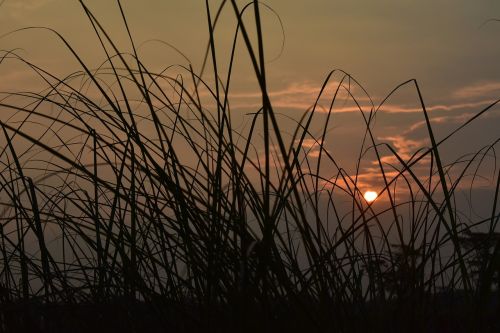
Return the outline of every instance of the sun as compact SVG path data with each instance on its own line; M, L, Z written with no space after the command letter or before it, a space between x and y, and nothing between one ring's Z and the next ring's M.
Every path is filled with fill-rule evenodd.
M364 193L364 197L366 201L370 203L377 199L378 195L375 191L367 191Z

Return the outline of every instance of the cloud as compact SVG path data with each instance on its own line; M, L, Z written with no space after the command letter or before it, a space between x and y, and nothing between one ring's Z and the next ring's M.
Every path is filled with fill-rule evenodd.
M331 81L326 87L319 99L314 112L325 113L329 112L333 97L335 101L332 110L335 113L369 112L377 108L376 104L372 106L370 99L356 86L347 86L344 82L336 97L334 93L341 82ZM448 101L443 103L427 104L425 109L429 112L465 110L482 108L494 102L493 98L488 98L488 92L500 91L500 82L491 82L487 84L469 86L459 89L451 94ZM274 108L311 111L317 99L322 85L306 81L301 83L293 83L283 88L275 90L270 89L268 93ZM250 91L248 92L234 92L230 94L230 104L233 109L239 108L256 109L262 106L260 91ZM381 106L377 112L395 114L422 113L423 109L419 104L409 105L388 103ZM472 101L461 101L465 97L483 97Z
M432 117L434 118L430 119L431 124L445 124L445 123L449 124L451 123L456 124L460 124L464 123L468 120L474 116L474 114L473 113L465 112L467 113L463 113L456 115L451 115L436 117ZM410 126L410 127L405 133L407 134L415 131L426 126L426 121L422 120Z
M301 146L304 151L307 155L307 157L314 158L318 158L320 155L322 141L321 140L309 139L304 139ZM298 145L300 140L295 140L295 146L297 146ZM325 147L322 149L326 151Z
M282 108L300 110L306 111L311 109L318 99L318 105L316 109L319 112L327 112L332 100L335 98L334 112L347 112L360 111L356 106L346 106L345 103L354 104L352 95L358 103L365 105L363 109L371 110L371 106L367 106L370 98L359 93L359 87L353 85L349 86L345 83L334 81L328 83L319 97L322 85L306 81L298 83L293 83L283 88L275 90L269 89L268 94L274 108ZM230 100L230 104L232 108L248 108L253 109L262 107L262 96L260 91L256 90L255 91L231 92L229 96ZM202 97L209 96L208 92L201 92ZM342 87L335 97L335 93L340 84Z
M488 82L482 82L467 86L459 89L454 92L453 96L457 98L475 98L479 97L492 96L490 95L496 96L500 99L500 82L492 81Z
M416 151L423 147L428 146L429 142L427 138L419 140L411 139L404 135L397 135L377 138L381 141L389 143L394 149L401 159L408 161ZM380 160L384 163L393 164L399 164L397 157L391 154L392 155L382 156ZM378 165L378 161L371 162L375 165Z
M412 104L385 103L378 112L391 115L386 118L379 118L373 129L378 143L384 142L390 145L404 162L409 162L417 151L423 152L430 144L422 109L417 100L411 100ZM326 159L322 166L322 170L328 170L328 175L322 174L327 180L320 181L322 188L329 189L339 187L347 191L355 187L361 192L368 190L381 191L385 186L378 160L370 153L363 156L357 176L357 178L346 152L355 143L347 137L344 142L346 146L345 151L339 145L334 157L339 166L329 165ZM494 84L472 93L473 89L465 88L445 97L444 101L426 105L434 131L441 137L465 122L494 101L485 94L478 92L493 91ZM318 93L311 84L293 84L282 89L270 92L271 100L275 108L283 108L307 110L313 105ZM380 146L379 154L388 182L398 177L391 187L391 192L396 187L399 200L407 198L411 190L414 195L422 196L418 186L407 170L404 174L409 183L404 180L397 169L403 170L403 166L391 151ZM410 166L413 174L425 185L430 181L434 184L439 182L430 154ZM361 100L359 107L353 102L351 97L345 94L334 104L333 113L359 113L359 108L369 113L372 108L367 99ZM231 107L252 105L257 108L261 107L260 94L243 94L235 94ZM306 139L303 143L304 152L312 164L319 153L319 143L312 139ZM462 147L443 146L442 151L445 162L449 160L453 162ZM455 181L465 165L458 163L452 168L445 167L450 179ZM475 189L482 185L477 181L473 183L464 178L460 182L458 190L469 186ZM319 112L328 112L328 99L320 99L321 105L314 111ZM352 125L353 118L341 118L346 122L342 128L344 135ZM339 172L338 167L342 168L345 178L328 178ZM498 113L486 113L481 119L492 116L498 119ZM333 153L332 142L326 142L324 147ZM464 100L461 96L475 96L474 99ZM434 195L440 196L439 188ZM353 179L357 179L356 185Z
M430 112L437 111L451 111L464 109L477 108L484 107L494 102L493 100L481 100L481 101L466 103L458 103L442 104L438 104L426 106L426 111ZM380 108L379 112L393 113L419 113L423 112L422 107L407 107L399 105L384 105Z

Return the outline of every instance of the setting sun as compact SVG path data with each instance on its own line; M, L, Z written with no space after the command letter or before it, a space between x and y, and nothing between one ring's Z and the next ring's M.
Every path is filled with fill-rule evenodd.
M373 202L378 196L378 194L376 192L372 191L366 191L364 195L365 200L368 202Z

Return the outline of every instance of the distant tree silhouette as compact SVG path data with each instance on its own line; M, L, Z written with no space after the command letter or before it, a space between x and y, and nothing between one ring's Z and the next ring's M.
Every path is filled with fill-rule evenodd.
M476 232L466 231L466 236L460 238L462 245L471 252L468 262L471 268L471 272L476 281L476 286L478 290L486 288L489 292L493 285L500 288L500 265L499 258L500 233L496 232Z
M393 249L391 256L391 262L383 274L385 290L392 296L396 295L400 299L407 297L415 291L418 287L419 275L421 267L420 262L421 250L405 244L392 244L391 246Z

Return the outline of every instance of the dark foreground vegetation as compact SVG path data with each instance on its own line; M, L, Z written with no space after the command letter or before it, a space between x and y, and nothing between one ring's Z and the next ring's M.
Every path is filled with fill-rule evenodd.
M207 331L216 332L464 332L500 330L499 272L500 251L498 195L500 178L497 168L481 168L496 163L497 141L450 164L441 158L440 147L472 122L494 110L498 101L478 112L439 142L435 137L417 82L411 79L392 91L389 98L402 86L413 86L419 96L430 145L408 158L400 156L395 148L375 140L371 125L382 104L363 110L352 91L368 95L352 77L341 71L330 72L315 104L283 131L286 116L275 111L266 86L264 40L260 18L261 10L273 10L255 1L240 9L234 1L222 1L219 8L207 10L210 36L203 70L195 72L190 64L165 67L164 71L152 72L141 61L126 21L126 10L118 3L132 51L121 52L93 13L81 2L106 59L98 69L90 68L61 34L47 29L80 64L80 70L60 79L17 54L16 50L4 50L0 56L1 65L24 64L47 88L38 92L5 92L0 95L1 124L0 172L0 332L146 332L150 331L183 332ZM356 104L366 127L356 170L367 152L373 153L383 186L378 195L387 204L367 203L360 192L358 173L348 173L324 147L340 92ZM233 127L230 98L234 54L239 48L247 51L261 94L261 106L245 115L246 126ZM464 188L472 188L479 179L490 184L490 214L472 220L457 203L457 193ZM229 70L221 73L214 31L221 11L232 11L238 20L232 50L228 50ZM325 111L318 115L319 103L333 83L334 88ZM389 154L395 162L389 164L381 157ZM307 153L313 141L317 154Z
M499 328L498 307L491 307L487 313L479 313L471 308L471 304L462 297L442 295L432 298L418 298L406 301L390 301L361 304L339 304L284 300L266 304L254 301L243 302L230 301L223 304L206 306L193 303L175 303L162 300L150 302L120 299L109 300L105 303L81 302L70 304L21 302L14 304L4 304L2 308L2 331L9 332L305 332L497 332Z

